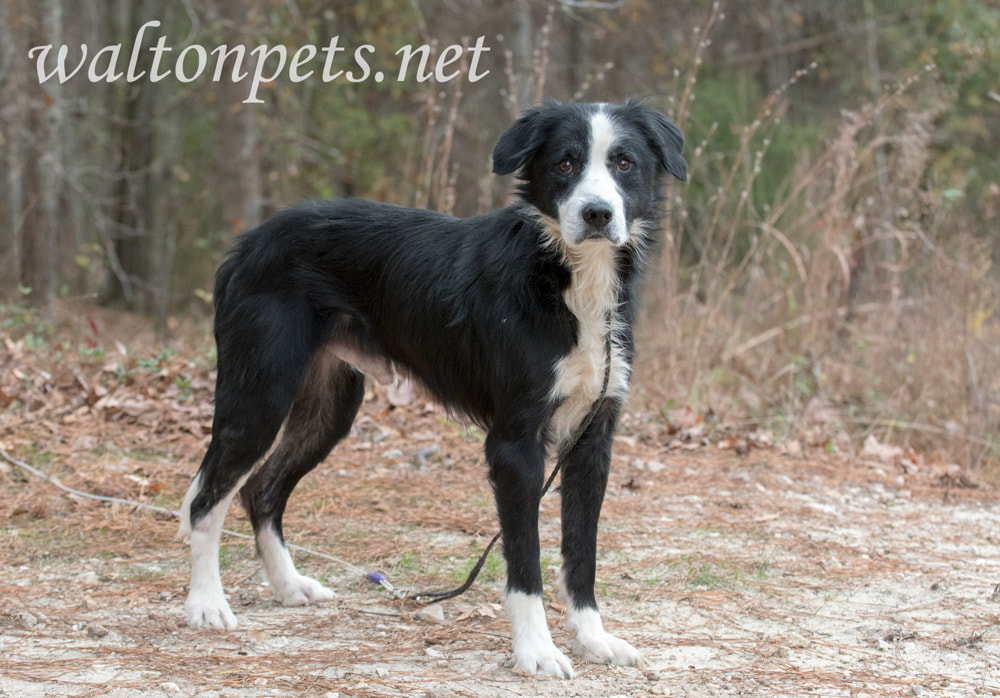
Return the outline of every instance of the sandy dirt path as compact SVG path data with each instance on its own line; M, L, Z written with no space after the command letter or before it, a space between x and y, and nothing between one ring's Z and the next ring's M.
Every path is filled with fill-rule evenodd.
M619 439L602 524L599 583L606 626L641 649L649 664L641 670L576 663L577 677L568 682L515 675L506 666L510 628L499 606L503 563L492 559L480 581L465 596L427 612L367 583L360 572L380 570L399 588L449 587L459 581L494 530L495 515L478 452L482 435L453 424L429 407L389 410L373 400L349 441L304 482L293 498L286 531L290 541L339 558L342 562L296 552L300 569L331 584L340 596L321 606L284 609L273 602L247 539L225 538L222 577L242 626L230 634L190 630L182 618L188 563L172 517L73 497L7 463L0 467L4 500L0 530L0 695L403 696L917 696L1000 695L1000 499L992 473L957 474L954 468L892 458L874 462L830 456L788 456L779 448L672 447L653 417L629 414ZM23 422L4 431L5 447L80 489L176 507L204 446L204 434L152 437L138 426L110 425L79 415L54 429ZM545 579L554 582L558 564L558 494L549 494L542 505ZM549 620L558 646L570 649L557 598L549 595ZM248 523L235 505L227 525L245 533Z

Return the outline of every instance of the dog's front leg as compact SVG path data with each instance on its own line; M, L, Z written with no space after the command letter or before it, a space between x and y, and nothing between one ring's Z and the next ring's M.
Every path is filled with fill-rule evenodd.
M642 666L644 661L640 653L628 643L605 631L594 594L598 522L608 479L613 434L620 406L615 400L605 400L597 409L590 425L568 452L562 454L562 547L563 563L561 574L562 592L567 605L567 627L574 638L574 652L586 661L627 666Z
M514 670L531 674L546 674L569 679L573 676L572 663L553 643L546 619L542 596L542 584L538 527L538 511L544 476L544 448L536 435L514 438L501 436L499 430L493 429L487 439L486 451L500 522L508 576L504 605L512 626Z

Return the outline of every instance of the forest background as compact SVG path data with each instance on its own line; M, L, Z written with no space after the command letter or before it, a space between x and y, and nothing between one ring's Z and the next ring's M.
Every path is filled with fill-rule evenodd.
M996 467L1000 440L1000 277L993 263L1000 248L1000 4L994 0L706 1L598 0L379 0L357 3L334 0L108 0L5 0L0 6L0 287L3 338L97 362L109 348L98 335L57 339L52 318L58 308L113 307L155 327L164 346L211 356L209 325L213 273L237 233L303 198L356 196L470 215L508 202L511 183L489 173L493 141L521 110L546 98L597 101L641 97L674 118L686 133L689 180L668 190L663 244L655 253L641 318L634 404L663 412L687 406L701 416L833 451L857 449L868 438L942 450L956 463ZM370 43L377 64L405 45L427 45L434 61L449 46L486 38L478 82L469 81L466 51L457 80L291 81L286 74L261 86L262 104L248 104L245 81L39 81L28 49L39 45L103 47L121 43L127 57L139 27L152 19L162 23L142 39L146 48L165 35L176 53L186 45L323 46L335 35L347 49ZM193 321L202 334L178 336Z

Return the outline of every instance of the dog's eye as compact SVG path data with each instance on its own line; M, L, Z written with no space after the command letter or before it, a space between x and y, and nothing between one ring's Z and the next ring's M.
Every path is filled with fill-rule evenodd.
M617 163L617 167L619 171L624 172L630 170L633 164L631 161L625 158L620 158Z
M573 171L573 166L572 162L568 159L564 159L558 163L558 168L562 173L567 174Z

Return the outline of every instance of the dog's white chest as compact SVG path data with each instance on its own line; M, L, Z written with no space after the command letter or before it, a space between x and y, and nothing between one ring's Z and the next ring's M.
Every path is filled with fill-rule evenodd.
M618 322L617 313L618 280L616 270L614 249L604 245L594 245L580 253L579 258L573 260L573 275L571 283L564 296L565 303L578 319L578 342L571 352L558 361L555 367L555 381L551 398L559 404L549 425L549 435L558 448L574 435L596 401L604 395L623 399L628 391L631 370L620 346L612 338ZM607 374L607 386L603 385Z

